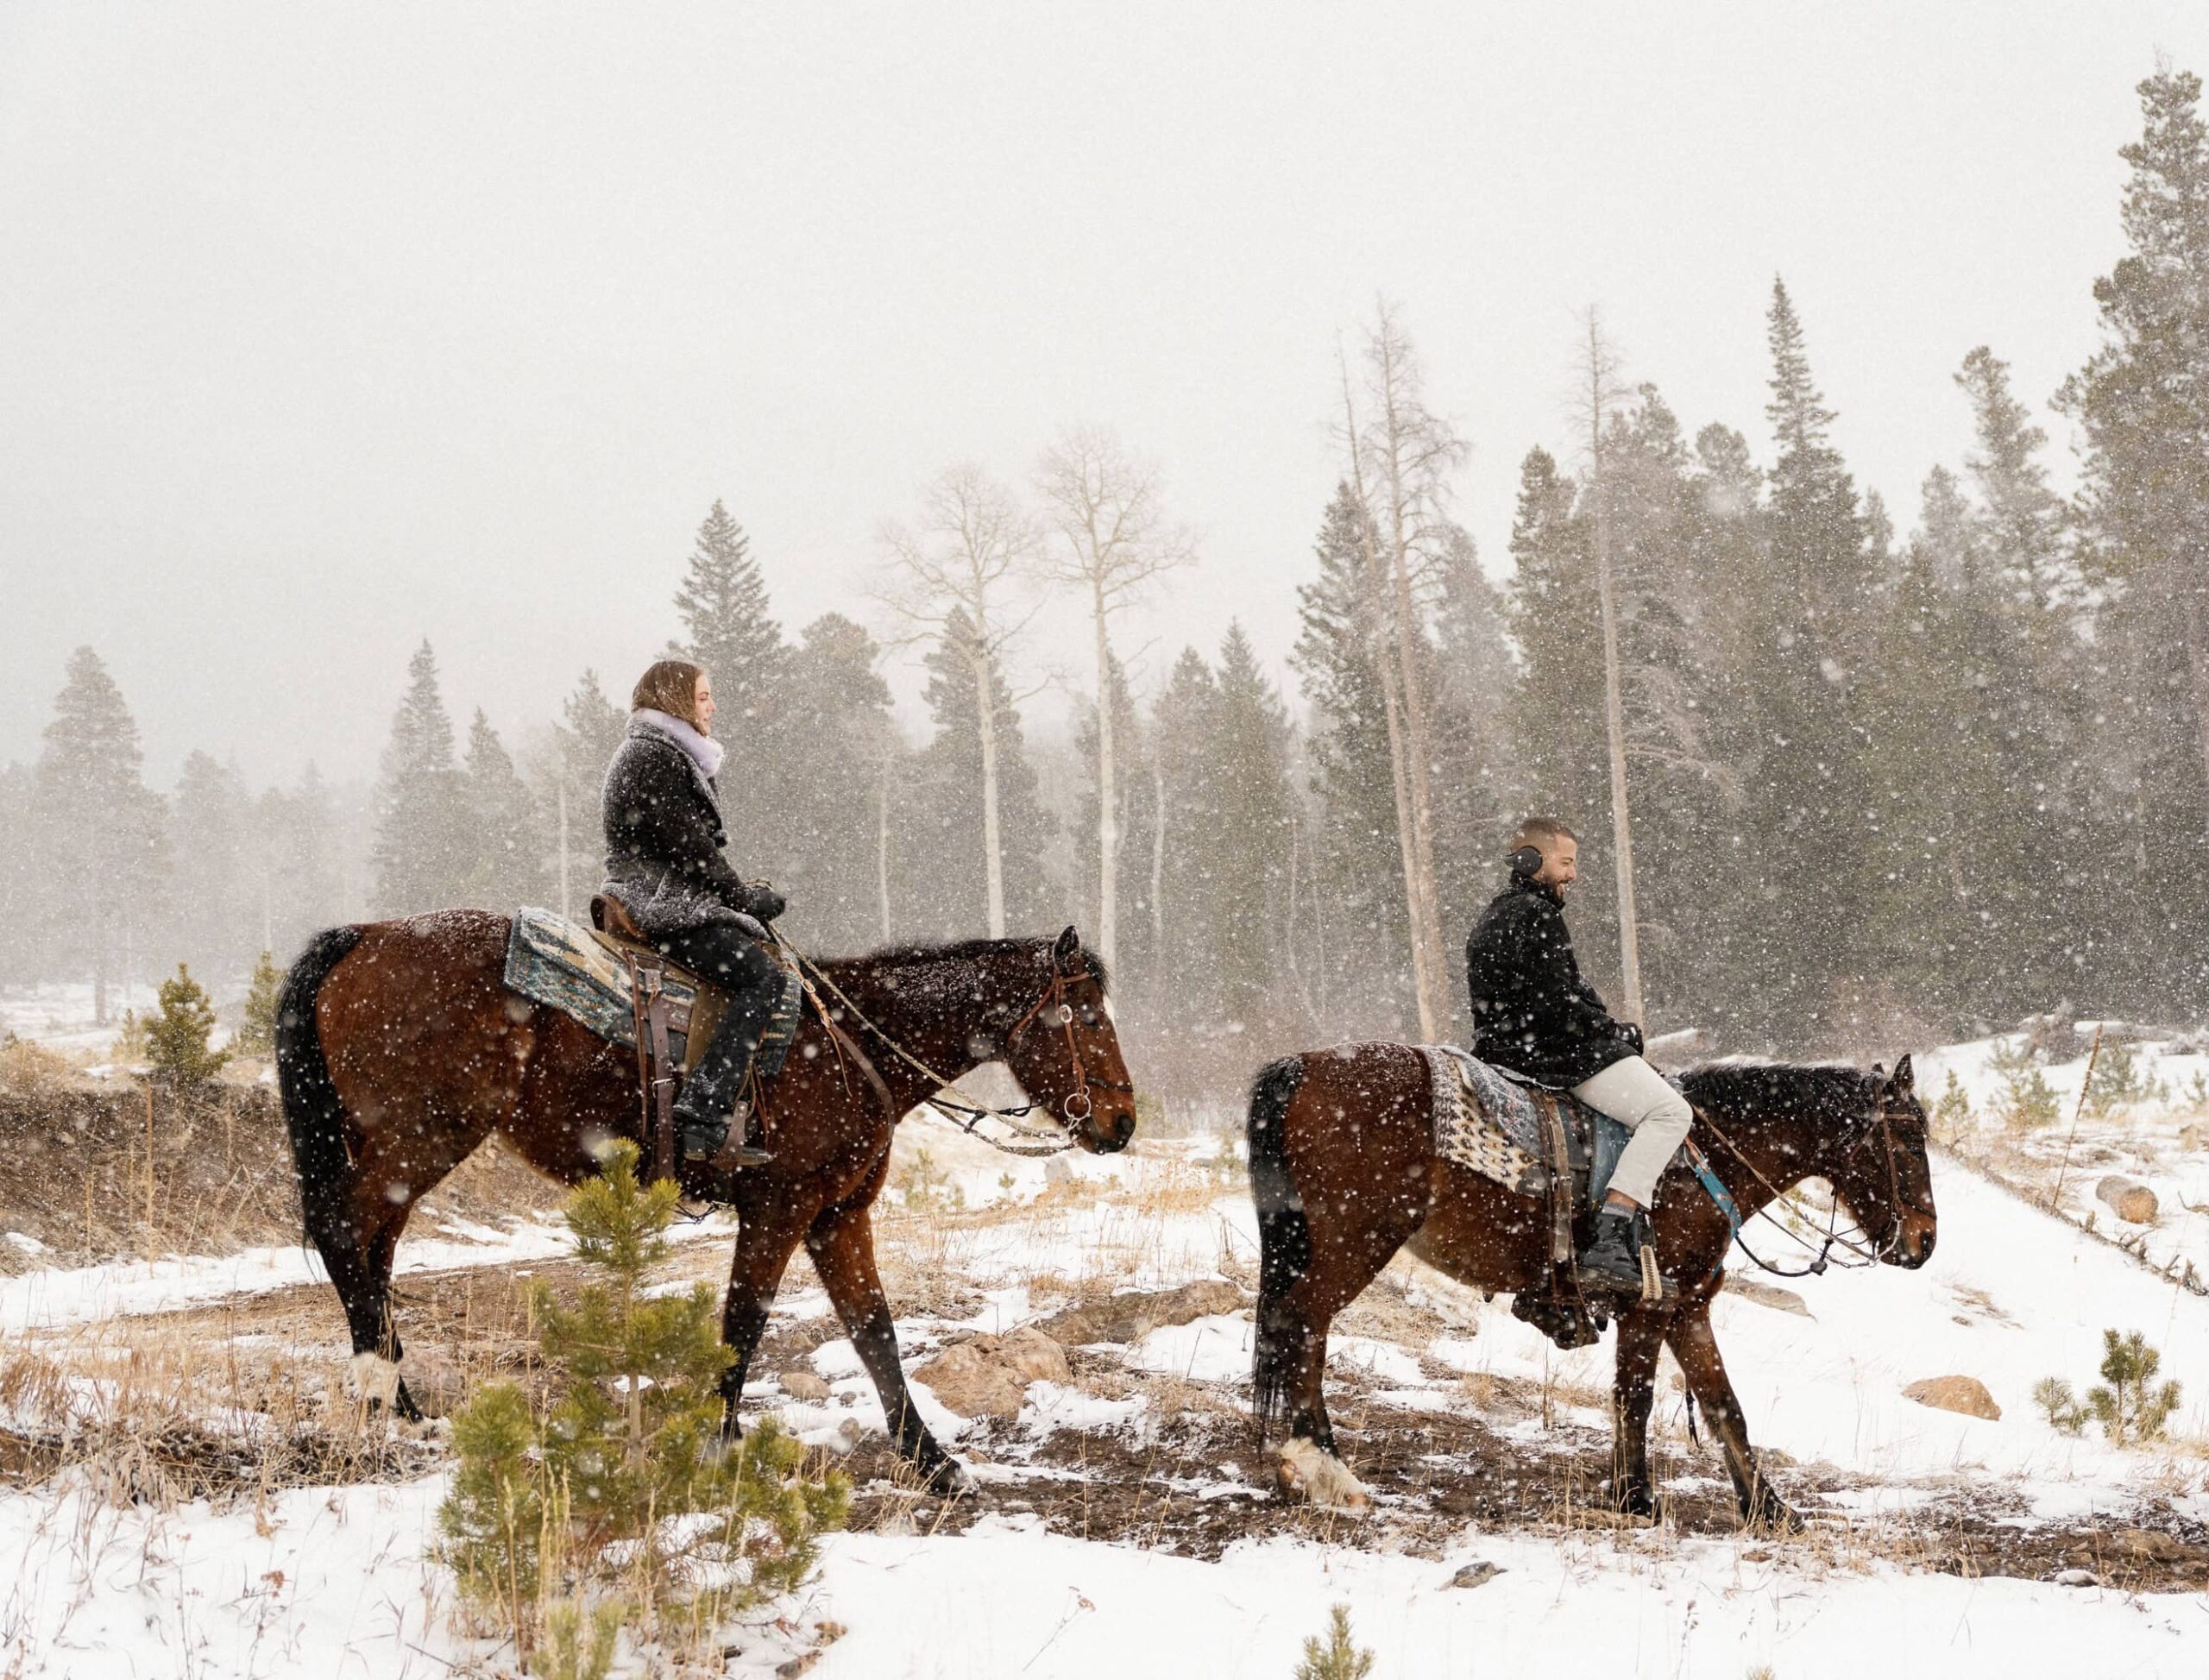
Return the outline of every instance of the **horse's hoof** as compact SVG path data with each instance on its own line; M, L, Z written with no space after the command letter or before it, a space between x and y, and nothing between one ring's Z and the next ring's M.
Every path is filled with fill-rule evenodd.
M954 1501L972 1497L978 1493L978 1485L967 1468L956 1458L947 1456L933 1469L925 1473L922 1485L926 1492L935 1496Z
M1292 1496L1301 1496L1318 1509L1346 1513L1362 1513L1371 1506L1371 1494L1339 1459L1306 1438L1295 1438L1281 1449L1277 1473L1281 1491Z
M1766 1488L1744 1509L1743 1519L1746 1526L1756 1532L1777 1535L1799 1533L1806 1528L1805 1520L1787 1501Z
M1648 1482L1636 1479L1616 1484L1612 1492L1612 1507L1623 1516L1653 1520L1657 1514L1657 1507Z

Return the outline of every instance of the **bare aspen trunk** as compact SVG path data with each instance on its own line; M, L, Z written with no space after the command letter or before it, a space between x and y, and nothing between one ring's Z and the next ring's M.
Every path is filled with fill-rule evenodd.
M1092 576L1098 703L1098 764L1099 891L1097 949L1108 968L1117 962L1117 900L1119 816L1117 803L1115 720L1111 678L1111 655L1107 628L1107 607L1101 575Z
M1438 934L1429 939L1431 839L1424 856L1429 866L1423 868L1420 837L1425 827L1414 801L1414 745L1408 739L1400 681L1407 663L1392 655L1391 643L1400 643L1407 588L1392 612L1388 605L1394 592L1376 547L1345 366L1344 392L1354 489L1365 516L1362 529L1367 576L1367 625L1374 638L1372 655L1383 692L1401 869L1404 877L1415 1003L1422 1041L1435 1041L1438 1033ZM1398 634L1385 634L1382 620L1394 620Z
M1623 718L1622 688L1612 570L1608 485L1603 469L1601 432L1603 407L1597 330L1592 311L1589 322L1591 386L1590 440L1595 519L1595 557L1604 664L1607 727L1625 1018L1639 1025L1645 1023L1639 949Z
M978 687L978 730L981 762L987 922L989 936L997 940L1004 937L1006 924L999 809L997 740L994 712L993 668L987 652L978 639L970 659Z

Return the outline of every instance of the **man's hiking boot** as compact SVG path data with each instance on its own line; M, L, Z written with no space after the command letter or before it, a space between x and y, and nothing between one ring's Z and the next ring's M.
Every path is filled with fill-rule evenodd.
M1629 1212L1607 1206L1598 1212L1595 1238L1577 1260L1577 1275L1582 1289L1615 1298L1652 1299L1651 1284L1655 1284L1654 1299L1660 1299L1665 1290L1654 1268L1653 1251L1649 1246L1647 1215L1638 1210Z

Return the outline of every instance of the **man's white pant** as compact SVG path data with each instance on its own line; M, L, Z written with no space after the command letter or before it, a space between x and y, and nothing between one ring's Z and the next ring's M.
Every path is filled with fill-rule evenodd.
M1693 1114L1689 1104L1642 1056L1630 1055L1611 1064L1571 1090L1577 1098L1626 1125L1631 1135L1608 1185L1646 1209L1652 1205L1658 1177L1689 1133Z

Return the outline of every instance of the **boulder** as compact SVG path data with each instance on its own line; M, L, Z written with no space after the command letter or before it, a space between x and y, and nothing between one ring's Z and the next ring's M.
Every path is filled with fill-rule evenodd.
M819 1403L829 1400L831 1391L828 1383L816 1373L804 1369L793 1369L781 1373L778 1381L784 1394L792 1400L809 1403Z
M1917 1381L1904 1387L1904 1396L1924 1406L1989 1420L1999 1420L2002 1412L1984 1384L1977 1378L1960 1375L1952 1375Z
M1038 1381L1069 1381L1071 1373L1061 1345L1032 1327L1023 1327L1003 1336L978 1335L952 1345L913 1371L914 1379L926 1384L945 1406L964 1417L1014 1417L1019 1413L1029 1383Z
M1238 1311L1246 1304L1243 1292L1237 1285L1218 1279L1192 1282L1166 1291L1121 1293L1100 1300L1065 1308L1035 1326L1058 1344L1073 1346L1098 1343L1132 1344L1158 1328L1187 1324L1198 1318Z
M2096 1187L2096 1198L2114 1210L2120 1219L2127 1223L2144 1225L2156 1224L2159 1214L2159 1204L2154 1191L2137 1180L2114 1173L2100 1180Z
M1728 1274L1723 1284L1723 1292L1761 1306L1808 1318L1815 1318L1803 1298L1797 1293L1734 1274Z

